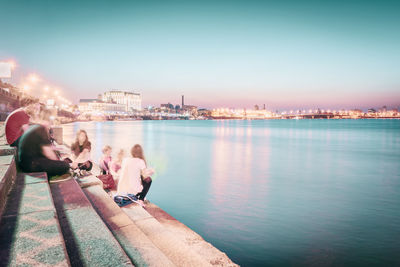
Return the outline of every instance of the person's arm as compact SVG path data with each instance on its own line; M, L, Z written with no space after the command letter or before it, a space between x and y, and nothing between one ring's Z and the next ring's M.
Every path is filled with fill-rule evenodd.
M100 165L101 169L109 173L110 172L110 168L109 165L106 160L107 159L106 157L102 157L101 162L100 160Z
M90 151L87 149L83 149L83 151L78 155L79 156L75 158L74 162L81 163L83 163L89 160L90 158Z
M45 145L43 146L42 147L42 151L43 155L49 159L54 160L59 160L57 156L53 150L52 146L50 145Z
M127 189L125 188L127 181L126 183L127 169L127 164L126 160L123 160L121 166L121 172L119 177L119 181L117 187L117 193L118 195L123 194L128 192L123 192Z

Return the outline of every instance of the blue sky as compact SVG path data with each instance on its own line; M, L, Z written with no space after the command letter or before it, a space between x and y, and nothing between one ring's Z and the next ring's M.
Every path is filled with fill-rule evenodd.
M2 28L0 35L0 59L14 59L18 64L12 82L19 84L28 73L36 73L51 83L61 87L64 95L77 102L80 98L91 98L109 89L135 90L142 93L144 105L168 102L179 103L181 93L186 96L187 103L207 107L251 107L255 104L266 104L267 108L275 109L323 107L327 108L378 107L384 105L399 107L400 100L400 2L392 1L41 1L20 1L0 0Z

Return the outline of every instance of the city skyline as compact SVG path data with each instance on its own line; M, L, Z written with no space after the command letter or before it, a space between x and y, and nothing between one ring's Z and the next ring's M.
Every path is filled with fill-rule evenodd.
M11 82L19 86L26 75L35 73L64 90L64 96L76 103L81 98L90 98L112 88L139 91L143 97L143 106L165 103L179 103L181 94L186 95L186 103L207 108L230 107L251 107L265 104L270 110L321 108L339 109L343 108L400 107L400 34L397 29L400 25L399 3L387 1L376 3L370 1L359 3L355 2L315 3L309 1L280 3L254 1L245 1L184 3L175 1L162 2L102 1L80 3L73 1L56 3L44 1L17 1L1 1L5 25L2 32L2 44L0 48L0 60L13 60L18 63Z

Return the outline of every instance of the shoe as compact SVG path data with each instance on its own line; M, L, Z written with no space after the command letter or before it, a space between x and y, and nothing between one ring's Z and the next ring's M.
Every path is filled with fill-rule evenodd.
M65 181L71 179L72 177L70 173L68 173L61 175L53 176L49 178L49 183L55 183Z
M74 179L79 179L80 177L80 171L78 169L74 169L76 170L73 170L71 174Z

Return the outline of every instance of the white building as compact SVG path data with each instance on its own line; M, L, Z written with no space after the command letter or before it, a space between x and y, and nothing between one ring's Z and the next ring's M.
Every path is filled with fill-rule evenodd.
M141 104L142 100L141 96L139 93L129 92L117 90L111 90L111 91L104 92L102 100L105 102L111 103L113 102L119 104L125 105L125 111L129 112L142 110Z
M121 104L113 103L109 103L96 99L80 99L80 101L78 107L80 112L83 113L91 113L89 114L96 113L100 113L105 115L109 115L125 113L126 109L125 105Z

